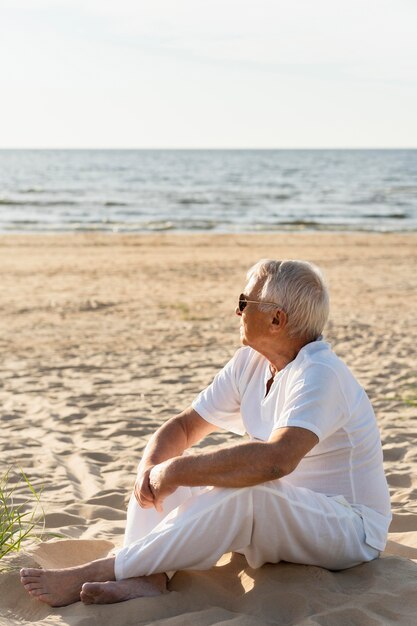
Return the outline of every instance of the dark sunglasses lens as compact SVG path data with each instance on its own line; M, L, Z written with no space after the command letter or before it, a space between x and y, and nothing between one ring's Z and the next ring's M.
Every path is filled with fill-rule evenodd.
M240 296L239 301L239 311L242 312L245 308L247 304L247 301Z

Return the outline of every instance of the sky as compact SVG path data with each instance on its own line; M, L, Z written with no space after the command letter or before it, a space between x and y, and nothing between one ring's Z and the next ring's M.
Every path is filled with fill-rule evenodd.
M0 0L0 148L417 148L417 0L138 0Z

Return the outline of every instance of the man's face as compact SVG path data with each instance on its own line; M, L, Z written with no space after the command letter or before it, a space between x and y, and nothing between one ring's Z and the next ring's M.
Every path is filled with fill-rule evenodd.
M261 346L268 337L268 329L271 319L271 314L265 311L261 311L257 303L248 302L242 312L236 307L236 313L240 318L240 340L243 345L247 345L255 349ZM262 283L258 282L254 284L249 283L244 289L243 294L247 300L259 300L259 294Z

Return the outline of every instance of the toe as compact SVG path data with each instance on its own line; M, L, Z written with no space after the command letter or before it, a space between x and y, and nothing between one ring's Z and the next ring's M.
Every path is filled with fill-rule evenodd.
M31 582L32 583L28 583L24 584L24 586L27 591L31 591L37 589L41 589L41 585L39 583L35 583Z
M94 583L88 582L83 584L80 594L80 598L83 603L88 604L92 604L97 603L97 597L99 593L100 587L100 583Z
M81 591L80 594L80 600L85 604L93 604L95 603L94 596L91 595L87 592Z
M49 594L41 593L37 593L39 594L33 594L36 599L47 604L51 606L54 606L54 604L51 600L51 598Z
M45 592L43 589L39 588L36 588L28 590L29 594L34 597L45 596L49 594L45 594Z
M21 574L21 582L25 585L29 583L33 583L41 581L39 576L22 576Z
M23 568L20 570L20 574L22 577L26 577L39 576L40 574L43 570L42 569L34 568Z
M92 596L95 589L95 584L93 583L84 583L82 586L81 593L80 591L80 596L85 597L90 597Z

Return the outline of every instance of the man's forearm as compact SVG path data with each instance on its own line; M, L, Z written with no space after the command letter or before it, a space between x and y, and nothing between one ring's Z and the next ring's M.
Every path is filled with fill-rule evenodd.
M180 458L185 450L217 428L203 419L191 406L184 411L166 422L150 439L138 468L138 473L134 489L134 493L139 505L145 508L151 506L160 507L159 499L152 487L151 474L162 476L160 471L169 460L175 458ZM164 495L175 490L168 488Z
M144 454L139 465L134 488L134 494L139 505L144 508L148 508L155 505L155 499L149 483L149 474L155 466L160 467L162 463L168 459L181 455L187 445L187 437L180 424L174 418L164 424L152 437L148 443Z
M280 478L288 473L283 459L278 459L273 445L267 442L248 442L213 452L203 452L192 456L171 458L165 465L165 480L172 486L200 486L207 485L221 487L245 487Z
M148 467L156 465L174 457L179 457L188 446L188 441L185 433L179 422L174 418L166 422L154 433L149 441L140 465L144 469Z
M190 406L183 411L163 424L151 438L146 448L144 456L140 465L140 469L146 469L163 462L174 457L180 457L184 451L199 441L211 432L219 429L205 420Z
M194 455L182 457L177 456L153 467L150 472L149 483L154 499L155 506L159 511L165 498L179 486L210 486L230 488L243 488L278 479L291 473L305 456L319 441L318 436L307 429L299 427L283 427L273 432L268 442L248 442L210 452L204 452Z

